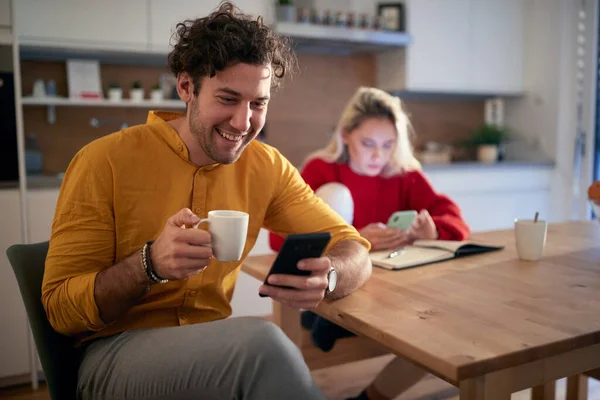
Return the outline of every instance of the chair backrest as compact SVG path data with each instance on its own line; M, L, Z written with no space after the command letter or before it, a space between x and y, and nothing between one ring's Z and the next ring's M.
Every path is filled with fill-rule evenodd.
M76 399L77 375L79 364L79 356L77 351L74 347L72 339L57 333L52 327L49 322L41 301L41 290L46 258L48 250L48 242L26 245L14 245L7 249L7 255L14 271L25 306L28 318L40 359L51 398L65 400Z

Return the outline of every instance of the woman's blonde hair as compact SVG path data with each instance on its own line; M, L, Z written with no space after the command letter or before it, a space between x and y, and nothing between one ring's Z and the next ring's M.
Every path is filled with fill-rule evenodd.
M333 136L327 146L310 154L306 159L305 164L312 159L319 158L328 162L345 163L350 162L347 147L343 142L342 137L344 132L350 133L364 121L370 118L387 118L395 125L398 136L392 156L382 171L382 175L387 177L413 170L421 170L421 164L414 156L409 136L410 122L402 109L400 99L376 88L360 87L355 93L345 107L337 125Z

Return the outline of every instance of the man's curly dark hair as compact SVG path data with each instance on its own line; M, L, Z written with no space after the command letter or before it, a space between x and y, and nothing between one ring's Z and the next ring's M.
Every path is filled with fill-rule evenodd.
M175 34L176 42L173 49L168 56L169 67L176 77L179 73L186 72L192 77L194 85L194 95L198 94L200 80L204 77L214 77L217 71L221 71L231 65L239 62L255 65L271 65L273 72L272 87L278 87L282 78L288 73L293 73L296 67L297 59L290 45L289 39L278 35L269 27L264 24L262 17L254 18L243 13L230 2L223 2L218 9L206 17L199 18L194 20L186 20L177 24Z

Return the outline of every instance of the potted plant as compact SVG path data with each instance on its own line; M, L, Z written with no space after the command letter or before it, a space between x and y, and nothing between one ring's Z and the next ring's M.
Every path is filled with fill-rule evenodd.
M109 85L108 92L108 100L117 102L122 100L123 91L122 90L119 83L113 82L112 81Z
M160 84L156 83L152 88L150 96L152 102L162 102L164 98L162 88L161 90Z
M144 97L144 89L143 89L141 81L135 81L132 86L132 87L130 91L130 96L131 100L135 102L139 102L143 101Z
M278 0L276 4L276 11L277 21L288 22L295 22L297 18L296 8L293 4L293 0Z
M486 163L494 163L498 161L499 153L499 147L503 142L507 134L507 128L491 124L485 123L474 131L470 142L477 147L477 157L478 161Z

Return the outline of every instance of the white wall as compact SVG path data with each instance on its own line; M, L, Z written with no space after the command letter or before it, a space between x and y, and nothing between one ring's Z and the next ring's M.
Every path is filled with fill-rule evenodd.
M587 206L585 202L585 191L591 180L592 147L593 141L593 110L594 106L596 37L597 0L586 0L586 43L585 100L584 119L588 136L588 143L582 178L574 192L573 165L574 148L576 125L575 78L577 26L579 9L582 1L570 0L524 0L526 4L524 56L524 74L527 94L521 99L508 100L506 110L506 122L515 132L539 145L540 150L556 162L555 175L553 179L550 221L557 221L585 218Z

